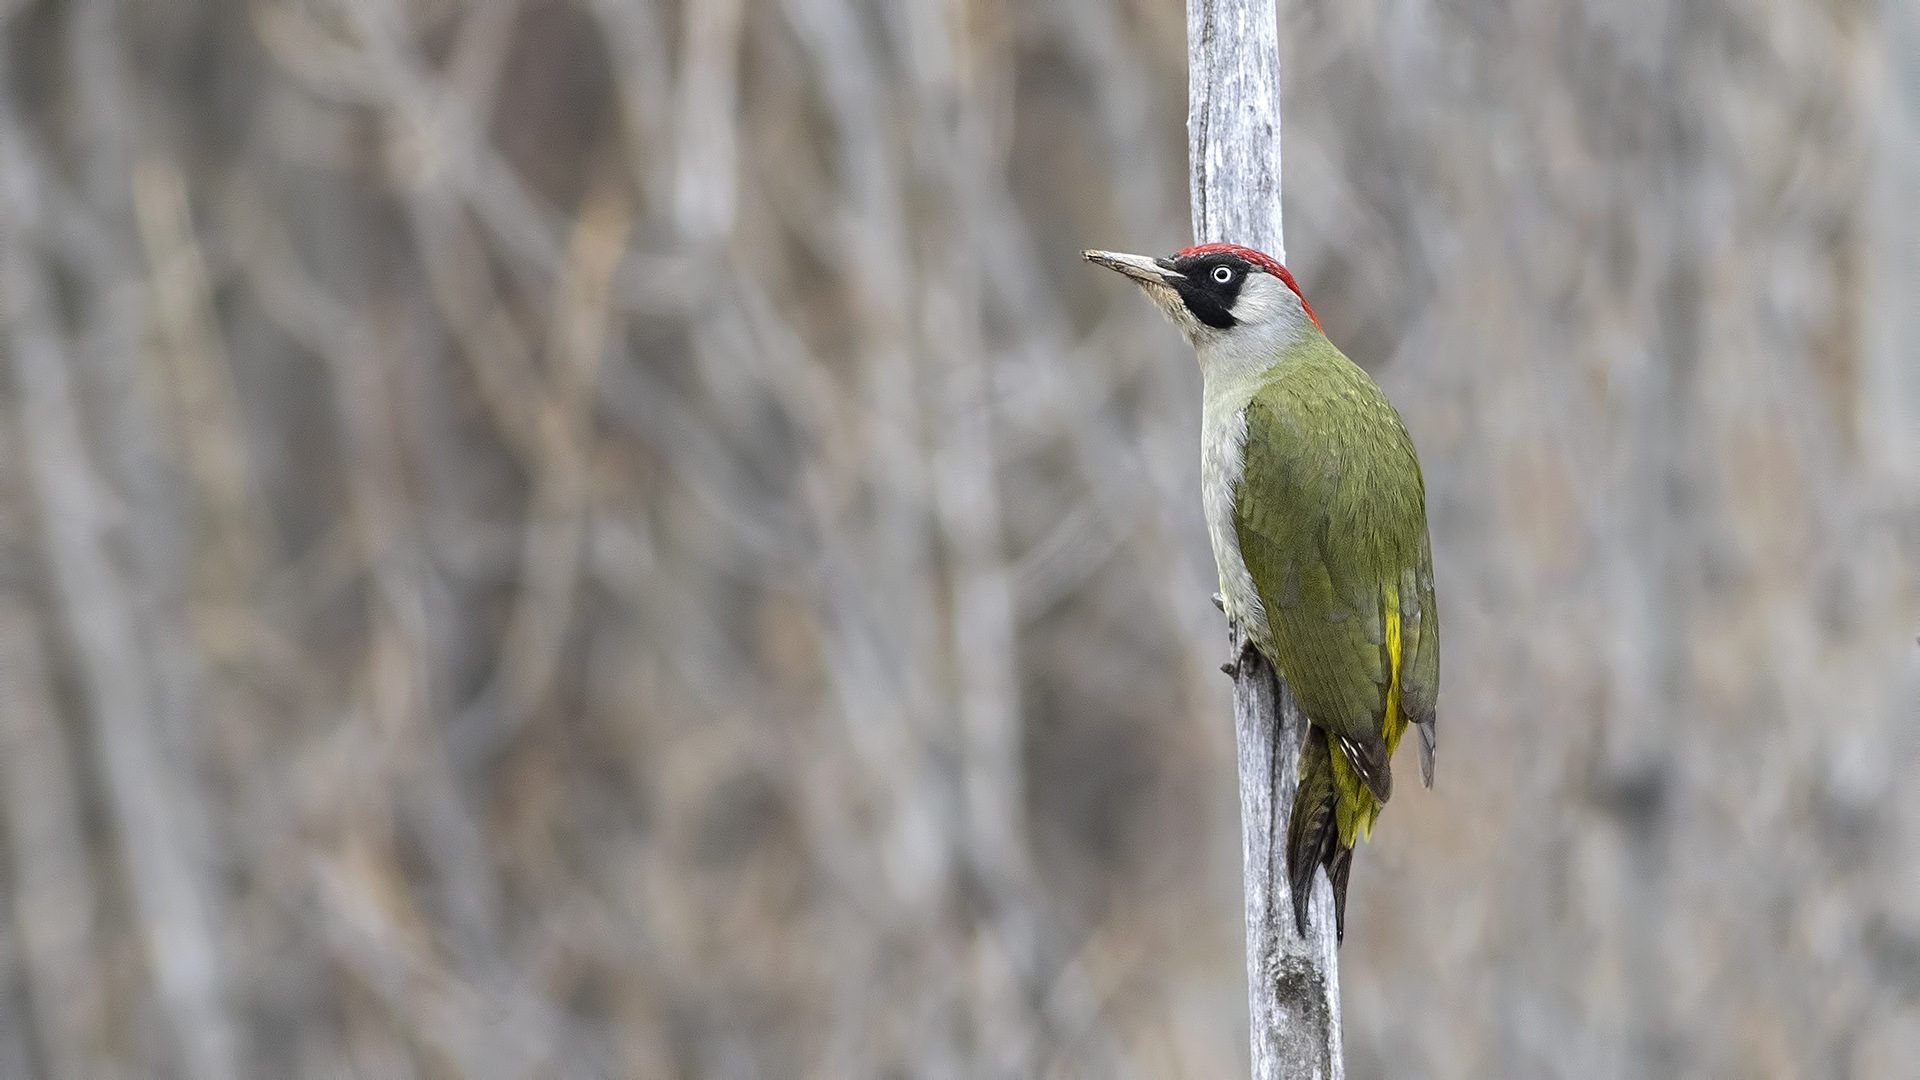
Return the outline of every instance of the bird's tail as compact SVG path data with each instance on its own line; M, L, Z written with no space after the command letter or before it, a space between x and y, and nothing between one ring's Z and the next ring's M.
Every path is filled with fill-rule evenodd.
M1420 764L1424 786L1431 789L1433 782L1434 761L1437 737L1435 718L1430 714L1424 719L1416 721Z
M1316 726L1310 728L1301 752L1301 776L1289 820L1286 848L1288 877L1298 932L1305 938L1308 906L1315 868L1325 864L1333 887L1336 909L1336 935L1344 937L1344 902L1353 849L1341 842L1336 812L1338 798L1327 734Z

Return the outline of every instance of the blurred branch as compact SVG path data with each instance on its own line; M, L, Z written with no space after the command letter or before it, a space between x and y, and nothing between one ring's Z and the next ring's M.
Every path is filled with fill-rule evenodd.
M112 505L87 451L66 352L32 232L39 185L19 149L24 137L8 102L0 102L0 296L4 296L8 350L20 396L20 412L53 580L84 676L83 691L97 731L94 740L155 977L189 1070L197 1077L220 1080L237 1075L237 1038L223 998L222 969L210 923L208 885L183 844L190 834L162 748L153 676L128 601L130 590L106 546Z
M283 231L244 174L237 174L227 199L232 250L249 284L275 322L319 355L330 371L334 416L349 462L352 527L371 588L365 603L370 634L355 707L377 737L375 805L390 804L424 848L438 879L448 966L433 949L399 946L408 937L393 926L424 923L408 890L367 876L403 879L389 827L368 805L347 808L343 849L319 855L312 867L321 897L329 906L333 949L403 1022L419 1027L464 1077L523 1076L546 1070L557 1052L553 1012L500 955L496 886L484 835L454 783L459 759L440 723L433 685L430 584L406 487L394 393L397 365L383 363L380 335L358 313L327 293L300 266ZM498 1009L503 1015L488 1020L480 1012Z
M93 934L98 910L82 832L81 807L69 754L50 691L39 626L30 613L10 600L0 601L0 712L8 721L0 733L0 782L4 787L15 920L18 925L37 1041L51 1080L83 1080L94 1073L88 1064L94 1045L106 1035Z
M216 321L208 269L195 236L184 179L174 163L156 155L137 164L132 175L133 205L152 276L152 308L161 333L159 386L169 394L174 430L199 495L207 540L197 575L199 588L220 608L240 607L271 556L272 530L254 491L242 429L238 392Z
M533 456L534 487L522 549L519 594L504 637L496 687L482 693L498 702L499 719L464 738L485 744L468 750L483 755L514 733L546 694L558 664L571 618L589 503L594 431L594 398L609 328L608 283L625 243L630 221L622 192L598 188L577 222L567 273L561 284L544 367L549 389L535 421Z

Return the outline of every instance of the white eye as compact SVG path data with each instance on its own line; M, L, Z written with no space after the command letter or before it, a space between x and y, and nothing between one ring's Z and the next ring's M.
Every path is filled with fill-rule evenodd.
M1212 276L1215 281L1219 283L1224 284L1232 280L1233 274L1232 269L1226 266L1220 266L1214 270Z

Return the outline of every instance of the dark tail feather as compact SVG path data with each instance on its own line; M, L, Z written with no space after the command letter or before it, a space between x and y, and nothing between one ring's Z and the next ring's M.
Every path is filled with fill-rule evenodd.
M1390 798L1392 791L1392 778L1388 748L1384 737L1378 734L1365 734L1357 736L1339 736L1338 741L1349 765L1379 803L1385 804Z
M1430 717L1416 724L1420 762L1424 787L1431 788L1433 783L1434 761L1437 737L1436 724L1434 718Z
M1337 941L1344 941L1344 913L1349 875L1353 856L1353 849L1338 844L1337 837L1326 863L1335 903Z
M1294 800L1287 835L1287 869L1297 929L1302 937L1306 937L1307 911L1315 869L1324 862L1329 864L1335 850L1339 848L1335 809L1336 796L1326 734L1317 727L1310 727L1302 751L1301 781ZM1344 894L1344 873L1339 891Z

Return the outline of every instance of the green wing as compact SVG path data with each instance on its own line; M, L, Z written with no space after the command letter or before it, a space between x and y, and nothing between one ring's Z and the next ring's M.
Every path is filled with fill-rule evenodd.
M1390 756L1409 720L1420 725L1423 777L1430 785L1439 652L1423 483L1411 440L1387 398L1365 373L1321 339L1278 367L1246 409L1245 467L1235 494L1235 521L1241 552L1267 614L1273 657L1306 715L1346 752L1333 755L1336 774L1344 763L1363 782L1375 805L1353 809L1366 814L1363 831L1391 792ZM1353 827L1343 820L1341 832L1351 838Z
M1401 612L1403 644L1400 703L1405 716L1416 725L1423 784L1432 787L1437 731L1437 700L1440 662L1438 613L1435 598L1430 544L1423 521L1421 531L1419 555L1416 564L1404 578L1402 596L1416 598L1418 604L1410 609L1403 600Z

